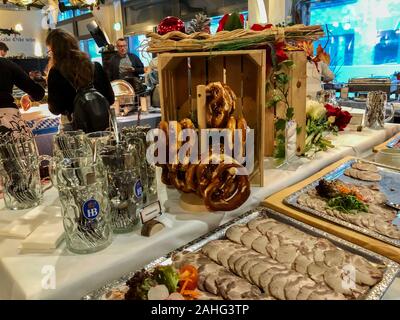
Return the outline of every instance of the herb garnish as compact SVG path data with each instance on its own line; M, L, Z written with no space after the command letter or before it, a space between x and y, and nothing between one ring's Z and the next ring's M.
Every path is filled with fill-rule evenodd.
M328 202L328 206L332 208L348 214L354 214L357 213L353 211L357 211L368 212L368 205L359 200L356 196L352 195L341 195L336 197L329 200Z

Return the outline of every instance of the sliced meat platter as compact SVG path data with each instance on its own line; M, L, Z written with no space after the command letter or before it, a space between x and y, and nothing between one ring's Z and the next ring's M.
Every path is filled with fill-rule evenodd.
M198 272L198 299L205 300L211 299L236 300L333 300L380 299L393 280L400 269L398 264L388 259L268 209L260 208L246 214L232 222L182 248L177 250L145 267L145 269L151 269L160 264L171 265L177 270L187 265L195 266ZM120 290L114 283L84 297L84 299L122 299L127 289L125 284L132 275L120 279Z
M351 160L325 176L291 195L285 199L285 203L303 211L313 214L398 247L400 247L400 238L399 211L394 208L393 204L400 204L400 172L394 169L360 160Z

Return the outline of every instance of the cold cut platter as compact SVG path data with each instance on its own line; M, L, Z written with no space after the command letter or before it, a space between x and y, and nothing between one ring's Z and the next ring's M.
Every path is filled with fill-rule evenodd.
M322 178L308 185L287 197L284 203L301 210L385 242L400 248L400 217L399 213L400 193L400 170L358 159L352 159L337 168Z
M214 231L165 256L154 261L141 270L128 275L86 295L83 300L120 300L138 296L132 290L140 277L166 267L171 267L177 270L185 270L196 269L196 300L218 299L235 300L246 299L269 300L322 300L381 299L384 294L400 270L400 266L389 259L274 211L264 208L259 208L247 213ZM145 299L155 296L162 297L159 285L150 289ZM170 297L180 295L173 292Z

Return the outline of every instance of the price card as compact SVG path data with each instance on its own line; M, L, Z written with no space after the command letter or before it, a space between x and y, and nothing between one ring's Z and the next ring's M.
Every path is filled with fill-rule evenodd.
M144 207L140 210L140 214L141 220L143 224L158 217L162 215L161 206L160 202L158 201L153 203L152 203Z

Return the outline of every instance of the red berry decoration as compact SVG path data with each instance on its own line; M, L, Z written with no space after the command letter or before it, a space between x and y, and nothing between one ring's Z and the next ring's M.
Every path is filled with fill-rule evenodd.
M163 19L158 26L157 29L158 34L163 35L173 31L179 31L183 33L185 33L185 25L183 21L176 17L170 16Z

